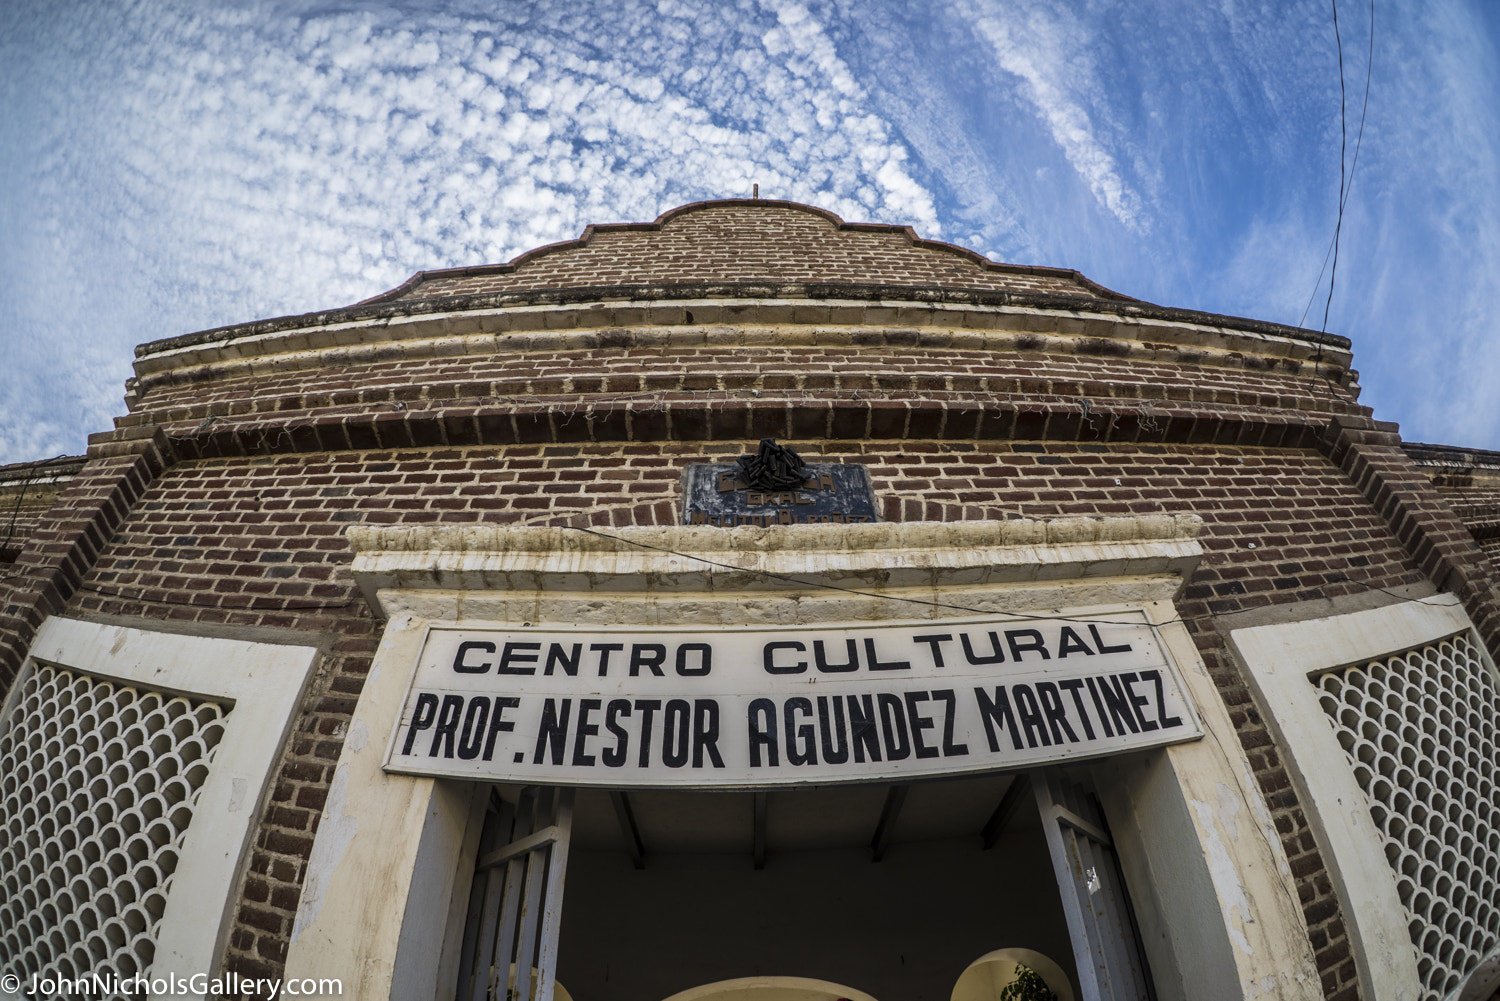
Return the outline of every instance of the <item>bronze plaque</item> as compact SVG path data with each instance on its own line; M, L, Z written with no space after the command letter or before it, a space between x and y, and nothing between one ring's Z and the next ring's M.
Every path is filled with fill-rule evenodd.
M794 486L764 489L753 486L745 470L736 463L690 465L684 469L684 493L683 524L725 527L833 523L871 523L879 520L870 476L864 466L851 464L805 464L801 470L802 481Z

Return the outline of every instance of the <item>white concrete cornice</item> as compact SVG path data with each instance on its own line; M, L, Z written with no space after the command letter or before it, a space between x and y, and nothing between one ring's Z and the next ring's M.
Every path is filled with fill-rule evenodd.
M1193 515L983 522L789 526L772 528L650 527L595 529L480 525L459 527L350 527L347 538L355 553L352 571L374 610L381 612L381 591L709 592L723 594L792 590L804 584L868 589L978 587L1128 577L1171 577L1179 584L1190 578L1203 552L1198 539L1203 520Z
M777 345L850 346L873 328L917 328L930 346L970 350L1027 350L1074 354L1101 339L1121 342L1122 357L1243 369L1246 355L1297 364L1318 356L1317 344L1267 332L1188 320L1034 306L882 300L706 298L563 303L518 303L499 307L338 320L264 329L258 324L145 346L134 363L135 377L150 385L190 372L195 380L303 370L396 358L417 359L596 348L601 333L628 330L636 346ZM1324 345L1322 364L1347 369L1353 355L1346 347Z

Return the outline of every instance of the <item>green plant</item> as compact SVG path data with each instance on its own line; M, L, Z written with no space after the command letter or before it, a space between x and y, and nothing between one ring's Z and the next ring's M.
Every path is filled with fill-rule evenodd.
M1056 994L1050 989L1043 978L1035 971L1023 965L1018 965L1015 979L1001 990L998 1001L1058 1001Z

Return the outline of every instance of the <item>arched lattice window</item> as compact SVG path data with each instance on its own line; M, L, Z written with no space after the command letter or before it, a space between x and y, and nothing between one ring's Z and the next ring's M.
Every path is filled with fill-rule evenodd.
M25 679L15 703L0 725L0 875L0 965L18 976L51 975L74 979L97 975L130 978L151 970L158 932L181 851L203 785L210 772L228 711L224 705L121 684L48 665L36 665Z
M219 955L231 913L230 890L236 883L267 776L282 744L317 650L310 647L170 634L54 617L44 622L0 715L0 973L96 983L143 976L208 974Z
M1494 676L1467 632L1374 661L1321 675L1321 700L1385 841L1385 850L1407 913L1425 999L1444 998L1496 953L1500 940L1500 741L1497 737L1500 700Z

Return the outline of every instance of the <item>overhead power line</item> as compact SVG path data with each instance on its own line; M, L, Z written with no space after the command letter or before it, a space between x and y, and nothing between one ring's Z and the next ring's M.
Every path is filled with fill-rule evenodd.
M1338 24L1337 0L1331 0L1340 86L1340 113L1341 137L1340 180L1335 233L1311 294L1298 323L1299 328L1304 323L1324 274L1332 259L1332 269L1321 330L1326 333L1335 284L1343 218L1359 157L1367 112L1373 65L1373 46L1375 26L1374 0L1370 0L1367 72L1355 149L1352 161L1347 156L1346 94L1341 36Z

